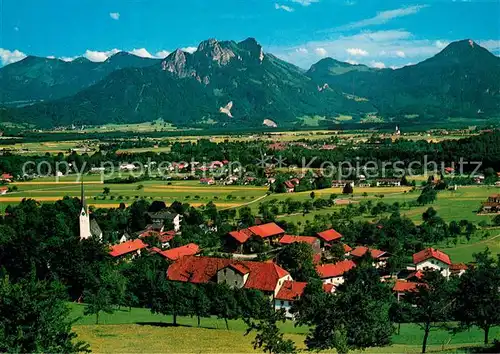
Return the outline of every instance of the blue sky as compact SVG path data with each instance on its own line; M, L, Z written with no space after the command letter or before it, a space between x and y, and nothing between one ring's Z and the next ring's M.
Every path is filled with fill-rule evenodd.
M71 59L78 56L85 56L94 61L102 61L119 49L143 56L163 57L177 48L194 49L200 41L209 38L241 40L253 36L264 46L264 50L305 68L327 55L340 60L380 67L398 67L420 61L436 53L453 40L469 38L486 47L496 54L500 54L500 0L432 0L424 1L363 0L105 0L0 0L0 64L5 65L31 55Z

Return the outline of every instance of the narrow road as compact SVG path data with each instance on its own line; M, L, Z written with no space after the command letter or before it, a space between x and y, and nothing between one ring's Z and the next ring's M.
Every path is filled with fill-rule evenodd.
M246 203L241 204L237 206L233 206L225 208L218 209L221 210L227 210L232 209L239 208L243 206L247 206L257 202L267 197L268 195L266 194L256 199Z

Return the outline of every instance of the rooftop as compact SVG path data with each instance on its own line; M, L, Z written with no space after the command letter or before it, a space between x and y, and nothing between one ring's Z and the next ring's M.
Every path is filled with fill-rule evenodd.
M444 263L450 265L452 264L449 256L445 253L439 250L432 248L427 248L413 255L413 263L416 264L420 263L426 260L433 258L439 260Z

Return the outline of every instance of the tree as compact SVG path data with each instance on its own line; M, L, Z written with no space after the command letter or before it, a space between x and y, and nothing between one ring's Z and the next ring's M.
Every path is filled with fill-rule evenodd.
M500 263L494 261L488 248L485 251L474 255L475 262L475 266L468 270L461 276L456 298L456 318L460 321L462 326L468 328L474 325L480 328L484 331L484 344L489 344L489 334L490 328L500 324Z
M109 195L110 193L110 188L108 187L104 187L103 190L103 194L105 195Z
M240 220L240 222L244 225L248 227L254 225L254 217L250 208L251 207L245 206L241 208L240 208L238 212Z
M358 265L345 274L345 282L338 287L334 296L330 295L322 296L318 294L311 298L314 302L319 300L319 304L305 306L306 313L300 314L303 307L300 299L298 307L300 321L313 326L306 340L308 349L315 350L336 349L340 354L352 349L362 349L377 346L385 346L391 344L391 336L394 330L389 315L389 311L394 301L390 288L385 284L381 283L379 274L372 264L373 260L368 255L361 259Z
M448 320L453 308L452 296L454 291L452 281L448 281L440 272L435 271L431 271L425 273L422 283L418 286L416 291L408 293L404 296L404 301L408 301L411 306L408 307L413 322L417 323L424 331L422 346L422 353L426 352L428 338L430 332L433 327L438 326L437 323Z
M313 260L313 249L309 244L301 242L296 242L291 244L290 244L283 247L278 256L278 264L289 271L292 278L298 281L307 281L312 278L318 278L317 272L316 272Z
M141 199L142 200L134 201L129 208L129 220L128 224L132 232L143 230L150 222L150 217L146 214L150 206L149 202Z
M197 326L200 327L201 321L201 317L209 317L211 304L210 299L207 295L204 287L200 285L198 286L192 286L191 290L192 308L192 312L197 318Z
M313 191L310 193L310 197L311 199L315 199L315 192Z
M85 306L84 314L89 315L96 314L96 324L99 324L99 318L101 311L109 314L113 313L113 305L118 305L124 302L126 286L126 279L120 274L118 270L107 264L100 264L98 267L95 275L91 276L88 287L85 290L83 296L84 296Z
M141 190L144 189L144 185L140 184L136 187L137 190Z
M69 314L69 309L66 303L66 295L64 287L58 282L39 281L35 280L33 275L16 283L11 282L8 276L4 275L0 277L0 352L4 353L19 352L44 352L73 353L90 352L88 344L81 341L75 342L77 336L72 330L72 321L68 320Z
M253 331L257 332L255 339L252 343L255 349L259 348L260 349L267 353L296 353L297 350L293 341L289 339L285 340L277 325L277 322L285 322L285 313L283 309L276 312L270 302L268 302L263 313L263 318L258 321L256 321L250 318L246 318L245 321L248 327L245 335L247 335Z
M161 272L153 275L150 293L150 298L149 302L152 313L159 313L163 315L172 315L172 324L177 327L177 316L184 316L192 314L192 306L191 302L192 298L192 294L189 287L191 285L167 280Z
M229 330L229 326L228 319L235 319L239 317L239 309L235 298L234 293L227 284L213 284L211 287L210 296L212 300L212 307L211 312L219 318L223 318L226 325L226 329Z
M350 183L346 183L346 184L343 189L342 193L345 195L349 194L353 194L353 188L351 184Z
M347 339L347 348L352 349L360 350L370 347L386 346L391 343L391 339L394 329L389 314L390 308L395 300L390 288L385 284L380 281L380 276L377 269L373 265L373 260L368 253L361 260L356 267L352 269L344 276L345 280L343 284L338 287L339 305L345 312L344 317L345 321L344 326Z

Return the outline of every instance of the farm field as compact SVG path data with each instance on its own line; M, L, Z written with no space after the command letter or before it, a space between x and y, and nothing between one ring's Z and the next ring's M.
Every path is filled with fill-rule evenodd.
M154 352L218 352L233 353L254 352L251 342L254 338L255 332L245 336L246 326L242 320L229 320L230 331L226 330L224 320L214 318L202 319L202 328L196 328L196 318L186 317L179 318L179 327L171 327L171 316L154 315L147 309L133 308L131 312L126 309L119 310L112 314L101 314L101 324L95 325L95 316L83 316L83 305L77 304L70 304L73 317L80 317L73 327L80 339L90 343L92 350L96 352L137 352L141 351ZM429 352L436 351L452 351L465 347L478 346L482 343L483 333L479 330L474 328L467 332L463 332L453 335L444 330L438 330L432 331L429 340ZM392 346L383 348L374 348L366 350L367 353L418 353L421 349L422 332L417 325L408 325L402 324L400 335L394 334ZM286 337L294 340L299 348L304 348L303 342L308 328L300 327L295 327L291 321L279 325ZM496 327L492 329L491 338L500 335L500 328Z
M194 206L201 206L211 201L221 208L236 207L255 202L266 195L268 187L242 186L209 186L200 184L199 181L173 181L169 182L157 180L147 181L131 184L116 184L102 183L99 176L87 176L85 180L85 195L88 204L98 207L116 207L122 202L127 205L132 203L135 199L144 198L152 200L161 200L169 204L175 201L186 202ZM74 176L63 177L58 183L52 178L39 179L35 181L14 183L19 190L0 197L0 210L4 209L9 204L19 203L24 198L31 198L43 202L54 202L65 196L79 197L81 193L81 186ZM110 193L103 199L104 188L110 188Z
M489 195L500 192L500 188L496 187L480 186L464 186L455 191L442 191L438 193L437 201L430 205L414 207L410 209L401 209L401 214L405 215L415 222L421 222L422 213L430 207L434 208L442 218L448 222L454 220L459 221L462 219L470 220L476 223L483 221L489 221L493 217L489 215L478 215L477 211L483 201L485 201ZM371 200L375 203L379 201L390 204L395 202L404 203L408 203L417 199L420 192L418 191L411 192L409 187L374 187L372 188L354 188L354 197L348 197L353 202L357 202ZM305 215L295 215L291 217L284 215L283 219L287 221L301 221L312 220L316 214L325 214L333 212L338 206L314 211ZM284 199L291 197L294 199L305 200L310 198L310 192L303 192L299 193L278 195L273 195L268 198ZM326 198L332 193L337 194L339 198L344 198L341 194L341 188L332 188L316 191L315 192L316 197L321 197ZM368 196L362 196L366 192ZM383 199L379 195L384 195ZM366 217L371 220L371 217Z

